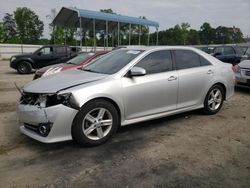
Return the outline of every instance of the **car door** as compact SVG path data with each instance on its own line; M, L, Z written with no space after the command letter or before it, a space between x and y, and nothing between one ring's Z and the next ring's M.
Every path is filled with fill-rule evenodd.
M50 62L54 60L54 56L53 47L44 47L42 48L37 52L36 53L33 57L34 60L36 64L37 68L45 67L46 66L50 65Z
M177 109L194 106L200 104L203 100L204 95L208 89L211 85L215 71L214 66L207 60L203 57L191 50L174 50L175 65L177 70L179 86L178 95Z
M123 92L124 96L125 115L126 119L131 119L159 113L177 109L176 108L178 83L177 72L173 70L173 66L171 52L167 50L161 50L159 51L155 51L149 54L137 63L134 67L140 67L145 69L147 73L143 76L133 76L135 77L124 76L122 79Z

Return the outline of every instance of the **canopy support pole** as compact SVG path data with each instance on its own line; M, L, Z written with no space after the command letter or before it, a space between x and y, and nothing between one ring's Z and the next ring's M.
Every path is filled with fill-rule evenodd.
M141 43L141 24L139 27L139 46Z
M66 31L66 27L64 27L64 41L65 39L64 43L66 46L67 42L66 39L67 35Z
M52 30L53 34L53 44L55 44L55 25L53 23L53 32Z
M82 49L82 24L81 17L79 18L80 32L80 46Z
M108 36L108 21L106 19L106 45L107 49L109 46L108 41L109 43Z
M96 37L95 24L95 19L93 19L93 45L94 53L96 50Z
M149 47L150 37L150 28L148 26L148 43L147 41L148 45Z
M85 49L86 53L88 51L87 46L87 39L86 38L87 34L85 30L84 32L84 37Z
M157 33L156 44L158 47L158 27L157 29Z
M129 47L131 44L131 24L129 24Z
M118 22L118 43L117 43L119 47L120 45L120 22Z
M113 30L111 34L112 34L111 38L112 36L112 49L114 46L114 41Z

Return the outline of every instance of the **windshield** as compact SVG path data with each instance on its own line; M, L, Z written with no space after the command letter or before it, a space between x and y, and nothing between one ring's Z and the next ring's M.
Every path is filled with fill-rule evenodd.
M85 54L81 54L77 56L74 58L73 58L67 62L65 63L70 64L74 64L78 65L82 63L95 54L93 53L83 53Z
M125 66L132 60L144 51L142 50L118 50L116 51L110 52L110 53L98 59L97 59L83 68L83 70L93 72L105 74L113 74L117 72L123 68Z

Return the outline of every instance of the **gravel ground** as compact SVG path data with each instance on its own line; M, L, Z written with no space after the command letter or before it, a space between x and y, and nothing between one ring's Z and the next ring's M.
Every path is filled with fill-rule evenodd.
M20 75L10 68L7 61L0 61L0 68L0 183L0 187L101 187L184 187L226 187L250 187L250 89L237 89L234 97L224 103L222 110L218 114L211 116L205 116L199 110L143 123L122 127L110 141L103 145L91 148L82 148L72 141L53 144L43 144L31 139L20 133L16 120L15 105L19 95L13 84L15 81L19 87L32 80L33 75Z

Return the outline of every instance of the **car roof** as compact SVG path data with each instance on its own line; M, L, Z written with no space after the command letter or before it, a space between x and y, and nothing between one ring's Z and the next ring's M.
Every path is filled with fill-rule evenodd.
M69 47L66 45L44 45L41 47Z
M191 50L197 50L197 48L186 46L129 46L126 48L122 48L117 50L142 50L147 51L159 49L158 50L164 49L167 50L176 49Z

